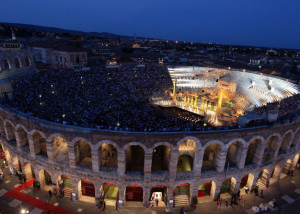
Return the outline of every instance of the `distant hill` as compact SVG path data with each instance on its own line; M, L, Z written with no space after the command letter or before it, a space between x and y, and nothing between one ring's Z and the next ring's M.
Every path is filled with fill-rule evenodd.
M128 36L112 34L113 33L101 32L102 33L96 32L87 32L74 30L70 30L53 27L49 27L36 25L25 24L15 23L10 23L0 22L1 25L9 26L19 28L38 31L42 32L43 31L48 32L61 34L66 33L81 35L93 36L98 37L117 38L117 37L124 38L133 38L129 36Z

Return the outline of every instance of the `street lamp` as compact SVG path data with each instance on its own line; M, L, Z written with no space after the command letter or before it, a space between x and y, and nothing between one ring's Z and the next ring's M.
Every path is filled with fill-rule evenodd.
M23 214L28 213L30 212L26 209L22 209L21 212Z

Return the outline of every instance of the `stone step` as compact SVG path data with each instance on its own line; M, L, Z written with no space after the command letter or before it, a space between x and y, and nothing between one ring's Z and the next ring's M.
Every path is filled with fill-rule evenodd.
M105 198L106 205L109 206L116 206L116 200L106 199Z

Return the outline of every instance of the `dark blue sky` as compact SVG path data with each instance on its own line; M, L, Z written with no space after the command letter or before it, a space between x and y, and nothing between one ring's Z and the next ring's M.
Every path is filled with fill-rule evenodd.
M22 0L1 1L1 6L0 21L5 22L15 22L29 24L33 24L77 30L89 31L108 32L117 34L133 36L135 31L138 36L184 41L207 42L214 42L218 43L276 47L291 48L296 48L300 49L300 0Z

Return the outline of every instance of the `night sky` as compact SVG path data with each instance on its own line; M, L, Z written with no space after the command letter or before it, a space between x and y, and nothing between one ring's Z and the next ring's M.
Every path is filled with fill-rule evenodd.
M5 22L32 24L76 30L88 31L107 32L124 35L134 36L135 31L138 36L184 41L205 42L213 42L227 44L231 44L291 48L295 48L300 49L300 0L179 0L50 0L10 0L8 1L1 1L1 6L0 21Z

